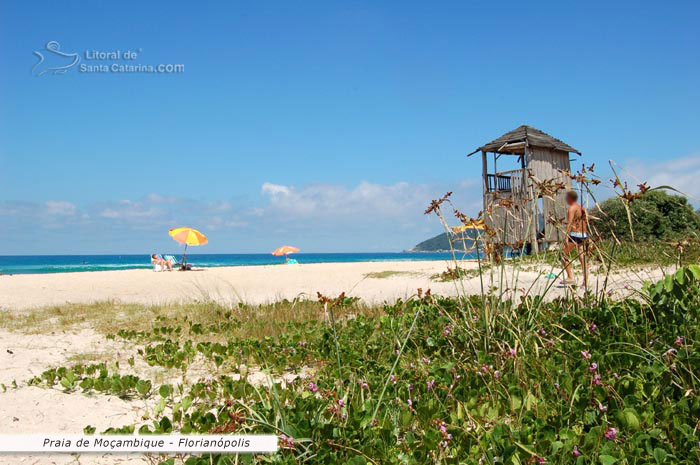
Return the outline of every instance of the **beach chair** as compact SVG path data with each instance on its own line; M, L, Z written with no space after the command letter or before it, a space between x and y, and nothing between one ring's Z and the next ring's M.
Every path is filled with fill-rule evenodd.
M187 262L187 261L182 262L172 255L165 255L163 256L165 260L170 262L173 267L173 269L176 269L181 271L192 270L192 265L188 263Z
M181 265L176 257L172 255L164 255L163 258L167 261L171 262L172 266L174 267L179 266Z

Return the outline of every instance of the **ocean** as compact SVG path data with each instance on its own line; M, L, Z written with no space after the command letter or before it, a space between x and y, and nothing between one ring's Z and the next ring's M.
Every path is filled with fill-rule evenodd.
M92 272L112 270L145 269L152 268L149 254L137 255L48 255L26 256L0 256L0 274L35 274L77 272ZM395 261L451 260L451 254L447 253L299 253L291 256L301 264ZM270 254L187 254L188 262L197 267L242 266L284 264L284 257L275 257ZM459 256L457 258L471 258Z

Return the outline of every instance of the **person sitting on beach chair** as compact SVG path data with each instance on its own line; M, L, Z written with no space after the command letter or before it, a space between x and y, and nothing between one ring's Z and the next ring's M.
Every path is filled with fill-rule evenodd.
M154 266L154 271L165 271L166 267L169 271L173 271L173 263L171 260L167 260L162 257L158 254L151 254L151 262Z

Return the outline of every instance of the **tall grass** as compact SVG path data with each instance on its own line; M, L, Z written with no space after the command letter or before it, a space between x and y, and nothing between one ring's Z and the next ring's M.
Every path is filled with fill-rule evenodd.
M19 312L0 312L0 328L35 334L71 330L89 327L104 335L114 334L120 331L140 332L152 330L155 322L164 325L190 324L205 328L215 328L227 323L227 330L225 334L214 332L210 334L192 335L201 338L225 339L229 337L270 338L275 339L286 332L289 326L297 323L324 322L325 316L317 301L306 299L285 300L261 305L238 304L232 307L216 301L156 305L128 304L111 301L106 301L87 304L68 304L52 306ZM346 304L335 309L335 317L341 320L358 316L377 316L383 311L381 306L370 306L351 298Z

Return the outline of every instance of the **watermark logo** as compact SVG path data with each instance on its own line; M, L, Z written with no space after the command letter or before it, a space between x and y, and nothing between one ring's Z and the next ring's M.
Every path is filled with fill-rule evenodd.
M32 52L39 59L32 69L32 74L37 77L46 74L64 74L73 68L80 74L178 74L184 72L184 64L160 63L144 63L140 61L142 49L126 49L102 50L86 49L83 54L63 52L58 41L49 41L44 49Z
M33 75L38 76L48 73L53 74L64 74L70 69L76 67L80 62L80 57L78 53L66 53L60 50L60 44L56 41L49 41L43 50L32 52L37 56L39 60L32 69Z

